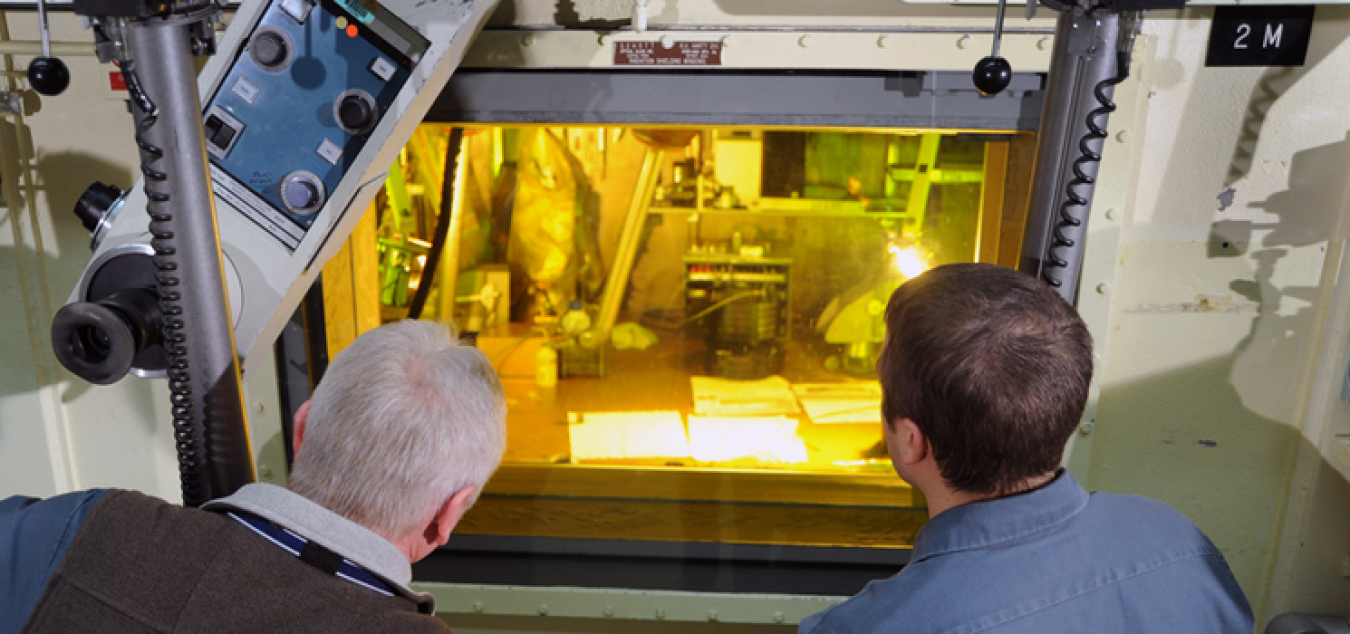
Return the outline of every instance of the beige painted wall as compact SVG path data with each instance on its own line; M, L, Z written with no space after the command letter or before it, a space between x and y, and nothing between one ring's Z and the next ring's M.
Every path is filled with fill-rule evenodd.
M1258 624L1287 609L1350 611L1350 595L1338 569L1350 532L1345 480L1334 471L1296 467L1316 458L1319 435L1307 430L1320 424L1305 417L1318 364L1342 349L1324 344L1322 322L1335 294L1340 248L1345 238L1346 174L1350 167L1350 89L1342 79L1350 65L1350 9L1321 6L1306 66L1296 69L1228 69L1203 67L1211 9L1153 13L1145 27L1155 46L1145 59L1147 116L1133 197L1122 224L1117 281L1106 334L1111 347L1104 364L1089 483L1092 488L1141 494L1166 500L1191 518L1221 547L1258 613ZM1329 566L1296 565L1300 542L1334 560ZM1312 494L1314 513L1305 517L1302 496Z

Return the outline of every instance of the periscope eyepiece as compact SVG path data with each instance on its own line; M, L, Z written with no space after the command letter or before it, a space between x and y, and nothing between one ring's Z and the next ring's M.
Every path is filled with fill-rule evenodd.
M66 305L54 317L52 331L53 350L63 366L89 382L102 385L114 384L130 371L137 356L160 342L160 326L162 319L157 293L149 288L134 288L121 291L96 302L79 302Z
M79 299L60 309L53 318L51 336L53 350L59 362L74 374L92 383L106 385L114 383L129 373L143 377L163 376L168 366L167 352L163 344L163 314L155 278L156 269L149 247L144 245L124 245L107 252L90 266L93 272L75 293Z
M69 304L58 311L53 320L52 335L53 350L62 365L78 376L94 384L105 385L115 383L129 372L138 356L159 345L162 316L157 293L151 288L132 288L120 291L95 302L80 302Z

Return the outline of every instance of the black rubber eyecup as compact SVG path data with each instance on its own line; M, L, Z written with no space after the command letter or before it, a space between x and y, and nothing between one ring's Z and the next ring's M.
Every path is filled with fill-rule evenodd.
M100 385L110 385L128 374L137 351L137 344L131 328L116 310L94 303L81 302L67 305L58 311L53 319L52 334L53 349L57 358L67 369L88 382Z

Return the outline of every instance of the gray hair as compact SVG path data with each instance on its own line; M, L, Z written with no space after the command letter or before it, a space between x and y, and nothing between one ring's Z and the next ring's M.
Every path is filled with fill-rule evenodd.
M296 455L289 483L291 490L390 539L397 539L423 524L457 491L469 485L480 490L500 463L505 447L506 402L502 385L485 353L459 341L452 326L412 320L389 324L365 333L334 358L313 395L301 449Z

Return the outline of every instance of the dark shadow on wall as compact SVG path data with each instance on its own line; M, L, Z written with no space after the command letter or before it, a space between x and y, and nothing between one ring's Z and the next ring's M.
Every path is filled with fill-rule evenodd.
M1249 330L1227 356L1105 388L1102 394L1092 476L1095 482L1126 483L1131 492L1165 500L1198 522L1224 551L1248 590L1261 593L1249 597L1260 616L1281 545L1296 538L1303 550L1329 550L1336 561L1344 554L1345 539L1341 536L1350 520L1350 487L1343 476L1322 460L1315 482L1292 482L1299 461L1317 459L1317 449L1301 435L1304 387L1296 383L1306 366L1340 349L1319 350L1324 333L1310 329L1330 297L1339 267L1338 258L1325 258L1315 285L1281 285L1280 268L1297 248L1305 250L1296 266L1308 266L1307 249L1344 237L1346 230L1341 215L1347 201L1344 173L1350 165L1350 137L1296 153L1291 160L1288 188L1252 205L1278 217L1274 223L1231 221L1214 224L1207 258L1247 256L1253 264L1250 276L1228 281L1228 289L1245 300L1219 305L1199 304L1180 310L1142 306L1124 309L1135 314L1116 328L1132 329L1139 340L1189 319L1207 319L1218 328L1251 314ZM1347 609L1347 585L1338 569L1307 573L1338 587L1312 603L1293 593L1289 610ZM1288 528L1298 535L1282 535L1293 490L1314 487L1307 522L1295 518ZM1337 567L1299 552L1296 565ZM1308 532L1319 520L1329 526L1319 535ZM1285 609L1276 604L1265 618ZM1282 413L1262 414L1253 407Z
M1341 42L1328 38L1317 39L1318 31L1327 32L1329 28L1314 28L1313 36L1304 65L1297 67L1274 67L1266 69L1252 90L1228 168L1224 186L1231 187L1250 173L1254 156L1262 133L1267 115L1276 102L1312 68L1317 66ZM1316 18L1319 23L1350 20L1350 7L1323 5L1316 8Z
M51 348L49 324L53 313L64 305L77 284L91 256L89 233L71 211L87 185L97 179L129 189L134 182L132 172L124 166L84 153L58 153L41 156L29 169L37 190L45 195L48 211L38 213L48 218L33 230L42 243L43 253L37 253L28 245L11 246L0 250L0 261L10 260L12 268L30 278L18 282L4 293L13 317L3 321L11 328L25 328L35 353L47 357L36 361L53 368L59 367ZM31 213L28 187L16 187L17 194L4 211L8 222L29 222L23 217ZM52 373L36 373L27 381L0 381L0 387L9 392L26 391L23 386L31 385L32 389L46 387L59 376ZM92 386L72 376L62 397L65 402L83 395ZM34 310L43 311L34 326L28 322L28 312ZM16 285L22 283L30 290L20 292ZM47 305L42 307L44 291ZM28 364L4 364L23 367Z

